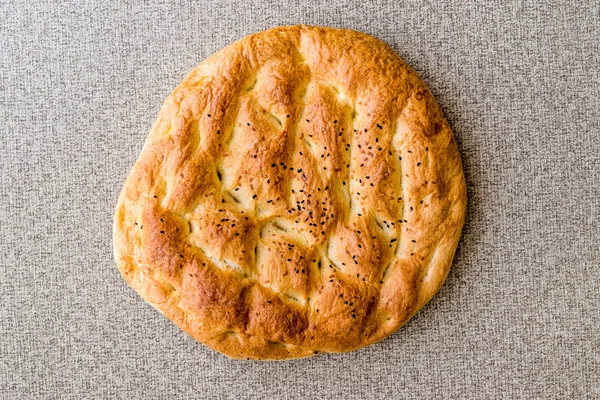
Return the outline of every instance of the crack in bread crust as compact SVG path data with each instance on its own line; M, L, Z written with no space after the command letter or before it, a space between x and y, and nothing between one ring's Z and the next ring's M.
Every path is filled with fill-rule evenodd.
M145 299L197 340L233 358L278 359L305 357L321 352L344 352L367 346L393 333L431 299L446 278L460 235L466 210L466 191L460 158L451 131L428 88L388 45L372 37L355 31L307 26L279 27L251 35L219 51L197 66L166 100L119 197L115 214L114 247L117 266L129 284Z

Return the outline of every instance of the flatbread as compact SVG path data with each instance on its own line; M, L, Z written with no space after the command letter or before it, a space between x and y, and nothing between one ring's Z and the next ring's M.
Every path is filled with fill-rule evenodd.
M119 270L132 288L192 337L232 358L280 359L304 357L323 352L346 352L370 345L393 333L433 297L446 278L459 239L466 209L466 192L460 157L450 129L427 86L386 43L365 34L349 30L304 26L276 28L248 36L207 58L183 80L166 100L117 201L114 230L114 251Z

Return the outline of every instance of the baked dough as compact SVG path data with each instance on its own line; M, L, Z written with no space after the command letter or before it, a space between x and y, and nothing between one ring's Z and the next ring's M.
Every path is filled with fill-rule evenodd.
M276 28L248 36L207 58L184 79L166 100L117 201L114 230L114 250L118 268L131 287L192 337L232 358L280 359L304 357L323 352L346 352L371 344L393 333L429 301L445 280L458 242L465 215L466 190L459 154L450 129L428 88L386 43L365 34L349 30L304 26Z

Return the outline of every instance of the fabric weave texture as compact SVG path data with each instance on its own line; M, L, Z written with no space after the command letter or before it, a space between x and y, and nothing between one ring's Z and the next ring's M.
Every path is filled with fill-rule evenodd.
M600 398L600 138L600 6L597 1L567 2L410 1L231 1L169 2L157 0L128 4L95 1L65 2L14 0L0 4L0 233L0 399L60 398L287 399L359 399ZM454 131L464 165L468 194L467 220L449 277L439 293L408 324L384 341L356 352L283 362L233 361L193 340L146 303L122 279L113 261L112 228L115 201L164 99L192 68L208 55L251 33L275 26L303 23L360 30L386 41L420 74L432 91Z

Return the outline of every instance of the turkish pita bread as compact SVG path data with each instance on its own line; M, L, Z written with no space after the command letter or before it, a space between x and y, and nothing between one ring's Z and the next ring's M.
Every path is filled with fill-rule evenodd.
M366 34L349 30L296 26L276 28L246 37L206 59L189 74L165 102L119 197L115 215L114 244L116 262L124 278L141 296L197 340L233 358L278 359L303 357L322 352L345 352L367 346L393 333L429 301L445 280L457 245L465 216L466 192L460 158L450 129L428 88L388 45Z

